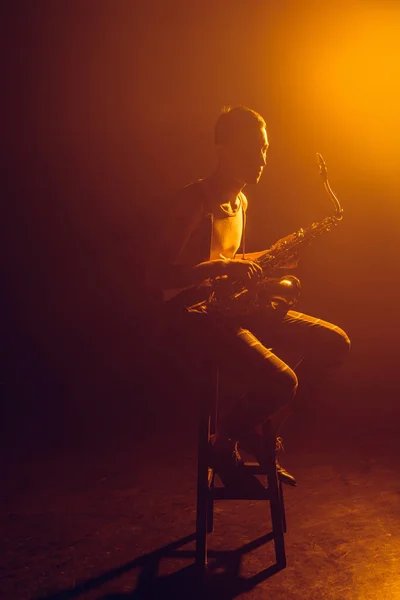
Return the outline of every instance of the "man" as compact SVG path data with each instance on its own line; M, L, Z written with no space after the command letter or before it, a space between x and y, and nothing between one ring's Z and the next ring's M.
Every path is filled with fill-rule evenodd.
M239 479L241 461L238 446L251 452L262 464L267 444L274 440L279 426L291 412L298 387L304 393L327 372L337 367L344 361L350 346L349 338L341 329L324 321L290 310L285 314L275 310L267 303L253 314L245 317L226 317L213 314L202 301L210 295L209 281L218 278L241 282L251 288L262 274L262 269L255 261L261 253L245 253L245 226L248 201L243 192L246 184L257 184L267 163L268 141L265 120L257 113L245 106L225 109L216 122L215 135L218 163L212 174L183 188L176 196L178 209L175 221L165 234L161 259L151 271L151 279L163 290L166 310L176 329L185 332L199 354L216 359L221 369L240 377L247 387L247 394L238 401L219 425L219 437L213 441L212 458L227 485L232 485ZM279 357L280 348L297 352L300 359L297 373ZM295 485L295 478L277 462L279 475L285 482ZM237 255L241 244L243 253Z

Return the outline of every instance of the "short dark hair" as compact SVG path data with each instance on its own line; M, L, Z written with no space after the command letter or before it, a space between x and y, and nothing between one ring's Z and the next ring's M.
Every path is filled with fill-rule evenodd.
M266 122L260 114L249 108L241 105L232 108L228 106L223 108L223 109L217 120L214 133L214 140L216 144L223 144L228 142L237 135L250 130L259 129L266 127Z

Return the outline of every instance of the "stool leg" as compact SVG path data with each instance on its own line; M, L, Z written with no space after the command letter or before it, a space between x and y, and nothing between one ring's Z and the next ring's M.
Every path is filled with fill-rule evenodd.
M279 492L281 504L282 520L283 530L285 534L287 531L286 518L284 501L283 486L281 481L279 481Z
M209 415L204 411L200 418L199 431L198 456L197 496L196 533L196 564L201 570L205 569L207 562L207 517L209 502L208 477L208 450L209 428Z
M210 413L208 436L217 434L218 409L219 391L219 369L218 366L211 370L211 379L210 384L211 396L213 400L210 404ZM212 533L214 529L213 517L214 515L214 500L213 496L214 480L214 472L209 473L210 477L209 482L208 506L207 519L207 532Z
M207 519L207 531L208 533L212 533L214 529L214 524L213 520L214 512L214 500L213 496L214 480L214 473L212 473L211 480L209 485L208 494Z
M206 401L201 405L200 412L198 440L198 463L197 496L196 535L196 563L203 575L205 572L205 568L207 564L207 533L213 531L213 513L214 505L212 491L214 484L214 476L209 481L209 451L210 435L216 433L217 427L218 391L219 369L212 364L209 367L208 376L204 390Z
M207 489L207 482L200 481L200 476L198 480L197 503L196 534L196 564L202 569L204 569L207 563L207 510L208 506Z
M279 490L278 479L274 460L274 466L269 471L267 475L268 483L268 487L270 491L270 507L276 558L276 562L278 566L282 568L286 566L286 560L283 522L281 500Z

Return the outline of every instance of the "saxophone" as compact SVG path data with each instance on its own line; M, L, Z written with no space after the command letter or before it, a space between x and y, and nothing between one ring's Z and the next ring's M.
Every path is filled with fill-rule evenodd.
M301 228L276 245L266 250L254 261L262 267L263 275L254 285L248 288L241 282L235 281L233 282L226 278L217 278L213 281L211 294L203 304L209 313L216 313L228 316L234 316L252 314L262 307L269 303L272 308L286 312L296 304L300 293L301 284L298 278L292 275L276 278L274 274L296 258L300 249L311 244L319 236L329 232L343 219L343 210L328 181L326 164L321 154L317 153L317 162L324 185L326 191L335 208L335 213L319 222L314 222L307 227Z

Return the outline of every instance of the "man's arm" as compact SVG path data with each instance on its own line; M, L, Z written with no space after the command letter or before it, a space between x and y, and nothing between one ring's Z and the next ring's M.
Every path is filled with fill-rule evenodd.
M201 199L193 196L187 188L182 188L174 199L167 199L169 212L160 242L156 243L147 261L146 280L149 285L162 289L190 285L186 278L190 279L190 269L174 264L200 219L202 210Z
M245 259L255 261L253 260L257 260L261 255L265 254L266 250L262 250L264 251L254 252L248 253L247 251L245 254ZM242 257L242 255L239 256Z
M172 289L185 288L190 286L199 285L206 280L220 276L224 273L224 268L227 261L218 260L207 261L194 265L181 265L177 264L163 265L160 269L154 268L148 271L147 276L147 282L161 289Z
M262 269L252 261L239 258L234 260L223 258L206 261L195 265L176 264L179 256L202 217L203 211L202 199L198 197L193 198L190 189L184 188L180 193L178 199L178 211L176 219L165 231L161 243L148 262L148 267L146 273L146 282L149 286L163 290L183 288L203 283L205 280L224 276L246 280L262 275Z
M203 262L199 264L177 264L177 259L203 216L203 202L201 196L197 195L192 187L188 186L180 191L173 202L172 208L174 217L165 228L160 243L156 245L147 262L146 279L147 284L160 290L182 288L200 284L207 279L222 276L226 262L223 259Z

